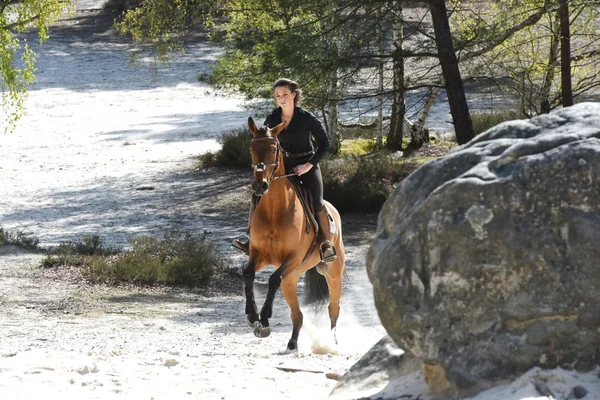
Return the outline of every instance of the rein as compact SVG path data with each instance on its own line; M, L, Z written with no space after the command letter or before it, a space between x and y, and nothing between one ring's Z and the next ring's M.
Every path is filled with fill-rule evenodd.
M294 173L289 173L291 174L282 175L273 177L272 180L275 180L287 177L295 176L298 174Z

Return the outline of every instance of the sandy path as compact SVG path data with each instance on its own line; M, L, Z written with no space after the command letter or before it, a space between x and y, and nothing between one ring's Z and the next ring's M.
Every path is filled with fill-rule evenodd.
M363 312L370 308L357 291L357 286L347 292L342 304L342 314L338 330L339 343L333 354L312 354L312 346L319 350L334 348L327 333L328 318L305 312L305 324L300 338L298 354L283 354L291 329L287 308L280 296L275 303L272 335L265 339L256 339L243 321L243 300L240 296L218 297L204 297L188 291L134 291L99 287L91 288L74 283L55 282L40 278L25 268L35 266L40 258L12 251L0 257L0 274L2 278L2 316L0 323L3 338L0 347L0 393L3 398L45 396L50 395L62 398L190 398L217 399L262 398L266 396L278 399L325 398L336 381L327 378L326 373L343 373L381 334L380 327L366 324L373 323L372 316ZM257 285L257 296L264 299L265 281ZM292 368L316 372L284 372L279 367Z
M246 195L247 177L235 170L218 174L194 170L197 154L217 148L216 136L221 132L241 126L251 112L242 108L240 99L223 96L196 82L196 75L207 67L218 51L202 41L195 44L156 77L145 69L129 69L124 53L131 45L108 30L110 20L84 9L98 8L98 1L84 1L76 20L51 31L52 38L38 50L38 74L27 102L27 114L14 134L0 137L0 227L34 232L46 246L98 233L107 243L124 245L133 234L159 234L166 228L181 228L191 232L205 232L228 253L233 266L240 266L243 260L227 246L233 236L243 230L246 211L238 200ZM374 308L364 267L364 258L374 220L349 216L345 223L348 247L347 279L338 329L339 346L331 349L327 317L306 311L297 354L281 354L292 331L287 306L279 294L275 302L272 336L257 340L244 322L242 296L210 297L194 291L168 290L132 290L97 287L90 288L80 282L46 278L37 268L42 256L0 247L0 397L120 398L285 399L325 398L336 382L326 377L327 372L342 373L384 334ZM263 299L267 274L259 275L256 299ZM317 372L284 372L277 367L295 368ZM312 347L330 350L330 354L312 354ZM144 185L154 186L154 190L135 190Z

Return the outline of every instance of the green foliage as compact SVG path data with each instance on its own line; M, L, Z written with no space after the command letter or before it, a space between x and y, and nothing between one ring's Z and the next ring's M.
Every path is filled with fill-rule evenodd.
M216 268L226 262L214 244L206 241L204 237L198 237L179 231L171 231L164 234L162 238L143 236L132 239L130 249L124 252L105 246L97 236L85 238L82 242L68 243L57 247L43 262L43 266L48 267L74 266L80 267L84 277L92 283L107 283L111 284L128 283L147 285L159 284L195 286L206 285L210 280Z
M32 234L20 231L12 232L6 230L0 227L0 246L5 246L9 245L16 246L21 248L31 250L38 251L40 250L39 241L37 237Z
M222 23L214 23L213 28L225 34L212 35L225 47L224 56L218 60L207 80L211 84L219 88L239 90L250 99L260 98L267 99L272 97L270 85L278 78L287 77L297 80L305 91L305 106L317 110L340 101L349 87L353 87L361 77L362 68L374 65L375 39L376 14L381 5L367 2L340 4L336 1L314 0L273 2L269 0L251 0L252 7L247 5L248 0L230 0ZM369 88L373 94L378 89Z
M47 30L50 25L56 21L64 10L70 5L70 1L54 0L23 0L19 2L0 2L0 79L2 90L2 106L3 112L0 117L4 126L4 133L13 131L17 122L23 115L23 103L27 93L27 86L33 82L35 70L35 53L29 46L26 39L19 35L31 29L36 29L41 44L48 38Z
M484 112L472 112L471 115L474 129L476 134L481 133L505 121L507 121L526 118L521 113L515 110L500 110L502 111Z
M341 212L377 212L398 183L416 169L420 164L412 162L401 162L391 154L386 152L380 152L369 156L349 156L322 160L321 165L324 184L324 198L329 201Z

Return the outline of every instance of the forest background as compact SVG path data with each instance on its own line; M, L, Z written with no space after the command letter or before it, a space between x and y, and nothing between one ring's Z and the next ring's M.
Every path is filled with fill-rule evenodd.
M173 52L182 51L186 38L204 28L209 37L225 50L209 73L199 74L199 79L219 88L242 94L249 100L271 100L271 83L283 76L297 79L305 91L304 105L321 117L334 142L333 153L339 154L349 119L354 119L353 127L371 126L370 135L376 139L375 147L395 151L419 148L429 140L424 127L431 104L443 88L449 102L455 138L460 145L471 139L479 128L473 126L472 106L467 103L468 92L484 86L491 89L488 96L504 100L494 102L503 106L486 111L509 113L503 118L530 117L595 96L599 82L600 30L598 1L539 0L453 1L297 0L109 0L105 7L123 12L116 22L118 30L140 44L138 50L131 53L132 64L149 55L157 68L166 63ZM5 129L11 129L21 115L26 86L34 80L35 55L18 35L32 27L38 30L41 42L47 39L47 28L70 4L66 0L25 0L21 2L0 1L0 22L3 47L0 58ZM272 107L272 101L263 101L262 108ZM8 5L19 2L18 13Z
M531 117L594 95L599 83L599 10L597 1L538 0L526 1L444 1L300 0L231 0L127 1L113 0L117 7L127 8L118 27L122 33L131 35L141 46L134 58L151 53L160 64L171 51L180 49L186 32L202 23L209 31L209 36L224 48L224 53L211 72L199 78L216 87L241 92L249 99L271 99L271 83L281 76L296 78L306 91L305 104L321 117L334 141L333 153L339 153L343 139L340 110L358 119L376 113L375 123L377 148L385 147L393 151L420 148L428 139L424 126L429 108L441 89L446 90L456 138L460 145L471 139L475 133L467 99L468 91L483 86L492 88L493 95L510 100L511 106L493 112L512 110L506 118ZM406 105L408 96L416 96L420 99L411 103L408 111ZM408 112L411 124L404 123Z

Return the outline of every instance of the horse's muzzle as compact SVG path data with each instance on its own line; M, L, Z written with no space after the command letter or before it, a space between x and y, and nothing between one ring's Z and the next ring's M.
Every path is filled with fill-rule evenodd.
M262 182L257 183L255 180L252 184L252 188L254 192L255 195L260 196L261 196L267 193L269 188L269 183L265 180L260 181Z

